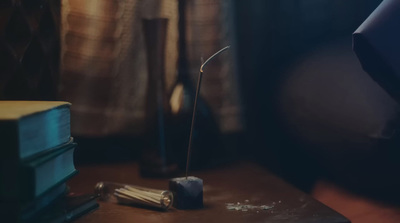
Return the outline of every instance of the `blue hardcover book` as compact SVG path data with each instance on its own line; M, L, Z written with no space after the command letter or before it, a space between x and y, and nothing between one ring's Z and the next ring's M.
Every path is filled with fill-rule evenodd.
M0 201L18 201L22 202L26 201L30 201L40 196L49 190L65 182L77 173L74 164L73 155L76 144L71 141L58 147L54 148L47 152L41 153L28 159L22 161L14 160L1 161L0 172Z

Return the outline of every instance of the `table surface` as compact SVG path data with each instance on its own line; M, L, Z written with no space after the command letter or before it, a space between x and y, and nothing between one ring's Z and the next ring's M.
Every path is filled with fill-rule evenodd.
M346 218L306 194L286 183L269 172L264 168L256 164L248 162L241 162L216 169L193 172L192 175L203 179L204 187L204 208L197 210L178 210L173 208L165 212L136 207L121 205L99 201L99 209L78 219L76 222L94 223L107 222L139 222L143 223L152 222L172 223L181 222L228 222L232 223L241 222L272 222L276 223L283 222L306 222L343 223L350 222ZM168 189L168 179L159 179L143 178L139 176L138 165L134 163L119 163L117 164L109 164L78 166L79 174L68 182L72 192L85 193L93 192L94 185L100 181L112 181L160 189ZM247 211L227 209L228 203L238 203L257 206L265 205L274 207L267 210L248 209Z

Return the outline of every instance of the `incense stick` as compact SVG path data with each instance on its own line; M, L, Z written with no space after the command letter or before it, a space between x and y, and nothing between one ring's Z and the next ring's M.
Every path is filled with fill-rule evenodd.
M163 190L149 189L137 187L127 186L124 187L115 189L114 192L114 196L122 203L136 203L151 206L162 208L165 208L172 200L168 198L167 200Z
M202 77L203 73L203 69L207 63L213 59L213 58L221 53L226 50L230 48L230 46L226 46L215 53L210 57L201 65L197 83L195 98L193 111L191 125L190 131L188 148L187 157L186 169L186 173L185 175L187 180L190 162L191 152L192 137L195 119L196 109L197 105L197 101L200 90Z

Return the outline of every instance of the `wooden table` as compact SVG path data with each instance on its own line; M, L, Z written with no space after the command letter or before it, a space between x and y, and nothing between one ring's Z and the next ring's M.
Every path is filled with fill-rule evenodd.
M100 208L94 212L80 218L76 222L94 223L109 222L117 223L122 222L136 222L145 223L149 222L166 223L189 222L228 222L232 223L241 222L272 222L276 223L283 222L304 222L344 223L349 222L346 218L302 192L289 185L260 166L252 163L243 162L216 169L191 173L195 176L202 178L204 183L204 208L199 210L183 210L171 209L166 212L162 212L141 208L120 205L99 201ZM168 189L168 179L142 179L138 173L138 167L136 163L126 163L122 164L107 164L76 167L81 172L68 183L72 192L82 192L87 193L92 192L95 184L100 181L111 181L162 189ZM265 205L274 207L268 210L231 210L227 209L227 203L236 203L238 202L258 206Z

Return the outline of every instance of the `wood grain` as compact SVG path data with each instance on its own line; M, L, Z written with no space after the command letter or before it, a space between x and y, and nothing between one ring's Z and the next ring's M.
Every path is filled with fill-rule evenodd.
M400 222L400 207L395 205L390 205L385 203L370 199L366 197L360 196L345 190L334 184L324 181L319 181L314 188L312 193L313 197L330 207L336 210L345 216L354 223L374 223L378 222L383 223L395 223Z
M204 183L204 208L197 210L180 210L172 209L166 212L160 212L136 207L124 206L111 203L100 202L100 209L76 221L88 223L95 222L144 222L226 222L236 223L245 222L326 222L345 223L349 222L346 218L302 192L287 184L261 167L251 163L240 163L221 168L199 172L191 173L197 177L202 178ZM97 181L112 181L161 189L168 189L168 179L144 179L140 177L137 164L133 163L117 164L111 164L84 166L78 166L79 174L69 182L72 192L92 192ZM257 210L240 211L227 209L227 203L237 203L237 202L255 205L273 205L273 209L265 210Z

